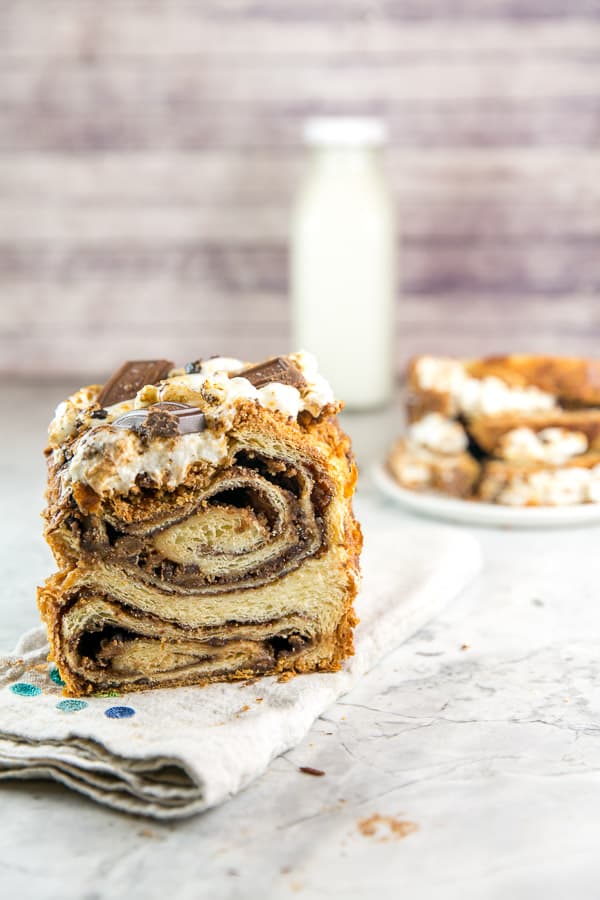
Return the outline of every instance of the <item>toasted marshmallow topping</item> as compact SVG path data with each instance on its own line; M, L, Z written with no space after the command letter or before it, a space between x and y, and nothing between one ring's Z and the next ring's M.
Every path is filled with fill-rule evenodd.
M556 401L553 396L533 386L522 388L507 385L495 376L491 376L481 379L467 377L458 398L459 407L462 413L470 418L485 415L492 415L510 412L526 412L545 411L556 407Z
M63 483L76 482L86 483L100 494L129 491L139 475L147 475L158 485L172 487L184 480L189 465L202 461L216 464L226 457L228 450L228 433L242 404L250 402L294 420L304 409L317 418L328 405L334 412L337 408L331 387L319 373L315 357L301 350L285 358L303 374L298 381L300 387L275 381L257 387L239 373L249 365L240 360L224 357L212 358L201 363L197 372L187 373L182 369L173 370L168 377L156 385L145 385L131 398L102 410L93 410L100 387L83 388L59 406L49 430L50 445L54 450L54 461L65 460L64 444L79 435L69 448L73 455L64 468ZM198 408L205 416L206 430L199 434L188 434L142 441L135 433L110 426L117 418L134 409L142 409L162 401L187 404Z
M326 406L336 404L331 386L319 372L316 357L305 351L300 351L286 357L303 374L306 384L301 388L275 381L258 388L240 374L236 374L246 368L247 364L231 358L215 358L203 362L199 372L191 374L177 374L164 381L156 391L156 399L161 400L172 400L176 402L202 402L212 405L212 409L204 410L207 414L229 426L235 415L236 408L240 401L248 400L255 401L264 408L279 412L289 418L296 418L301 411L305 410L317 417ZM144 391L148 397L148 389L144 388L137 396L136 405L144 402Z
M278 410L289 418L297 418L302 405L301 395L298 389L293 386L275 383L271 383L258 390L258 401L261 406L267 409Z
M445 393L450 396L454 415L463 415L469 418L485 415L492 415L511 412L525 412L546 411L556 406L556 401L554 397L534 386L530 386L522 388L508 385L496 376L490 376L480 379L473 378L468 375L463 364L458 360L425 356L417 359L416 370L417 379L421 389Z
M527 427L520 427L507 432L500 441L496 454L507 460L517 460L540 461L558 465L563 463L575 456L585 453L588 449L588 439L584 433L557 427L552 427L536 432Z
M202 374L207 375L218 373L223 373L230 374L238 372L245 368L246 363L238 359L227 357L214 357L202 362Z
M205 413L208 421L230 429L241 401L252 401L264 408L279 412L287 418L296 418L304 406L301 393L296 387L272 382L260 388L256 388L249 380L241 376L230 377L224 373L218 372L206 376L202 373L178 376L163 383L157 391L158 400L193 403L198 405Z
M432 480L432 473L430 465L424 461L422 462L411 460L406 461L397 461L395 464L395 473L397 478L401 484L409 488L420 488L431 484Z
M54 417L49 427L49 441L51 446L57 447L75 433L79 414L93 404L100 390L100 386L91 386L82 388L57 405Z
M425 390L447 393L454 395L460 391L466 377L463 364L458 360L450 358L426 356L422 356L417 361L416 371L420 387Z
M464 429L460 423L447 419L438 413L431 413L409 426L409 440L413 443L442 454L457 454L463 452L468 444L468 439Z
M302 373L306 381L306 387L302 393L302 408L316 417L320 414L321 410L327 406L335 404L335 398L330 384L318 370L318 365L315 355L302 350L289 355L289 360L297 366Z
M600 502L600 464L590 469L575 466L556 470L541 471L515 476L499 493L496 498L497 503L515 506L537 506L541 505L560 506Z
M303 375L306 383L301 389L290 385L272 382L257 389L249 380L235 374L247 367L247 363L233 358L217 357L204 361L199 372L188 374L182 369L176 369L158 385L146 385L132 398L106 408L102 419L94 420L88 413L99 392L100 386L82 388L58 406L49 429L50 446L56 447L75 435L82 424L89 428L99 424L109 424L125 412L166 400L197 405L204 411L205 406L212 407L206 411L216 425L217 420L229 428L240 402L251 400L268 409L279 412L287 417L296 418L301 411L306 410L316 417L328 406L336 403L331 387L318 370L316 359L304 350L286 357Z
M74 454L64 474L63 484L70 482L81 482L88 485L99 494L126 493L132 488L138 476L143 474L151 478L157 487L173 488L183 480L190 466L198 462L218 463L227 456L228 444L225 434L217 435L208 431L167 438L155 438L147 447L134 432L113 429L108 426L101 426L88 432L79 440Z

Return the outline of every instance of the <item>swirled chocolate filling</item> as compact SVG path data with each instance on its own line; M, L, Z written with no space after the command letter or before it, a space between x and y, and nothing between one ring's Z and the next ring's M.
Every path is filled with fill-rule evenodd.
M264 622L224 622L217 627L197 629L182 624L168 623L152 615L141 618L135 610L110 598L81 591L73 598L62 623L66 652L72 671L91 682L108 686L126 681L151 684L200 668L212 675L225 673L237 667L242 656L246 661L245 668L251 674L260 674L273 669L282 658L290 658L308 650L318 641L318 625L300 614L276 617Z
M168 503L164 503L165 492L142 486L137 495L106 502L101 514L83 515L77 511L65 521L82 554L124 568L135 569L136 578L163 589L210 593L265 584L280 577L298 566L307 557L317 555L325 549L323 517L332 494L329 480L315 469L244 451L238 455L233 466L219 471L208 484L186 485L168 493Z

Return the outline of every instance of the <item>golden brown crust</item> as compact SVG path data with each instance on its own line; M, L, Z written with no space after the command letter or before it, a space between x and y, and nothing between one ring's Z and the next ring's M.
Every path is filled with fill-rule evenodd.
M393 446L388 457L387 466L394 479L403 487L419 492L432 491L455 497L466 498L472 496L479 476L480 467L477 461L467 452L452 454L435 454L423 448L416 448L404 439L400 439Z
M559 428L584 434L588 438L589 450L600 450L600 409L572 410L557 409L552 411L526 414L517 414L513 413L494 416L484 416L471 420L466 426L469 435L486 454L495 455L501 440L508 433L518 428L526 428L536 433L548 428Z
M519 388L535 387L555 397L559 404L569 408L579 408L600 406L600 360L581 358L523 354L519 355L490 356L474 359L456 359L464 368L467 375L479 380L491 377L497 378L510 387ZM409 422L416 421L431 412L438 412L447 417L452 417L459 414L448 392L425 389L420 385L417 373L418 363L424 357L416 357L408 363L406 374L407 388L407 411Z
M456 417L457 410L449 393L423 388L420 384L417 371L418 362L421 357L416 357L408 362L406 373L406 401L405 405L408 424L412 424L430 413L438 413L448 418Z
M456 479L447 473L443 442L432 452L418 445L429 427L420 433L414 429L408 442L400 442L392 452L388 466L400 483L414 490L445 490L438 473L446 474L453 493L498 503L548 505L600 502L599 470L600 430L600 360L542 355L521 354L468 359L428 356L415 357L407 368L407 417L410 425L434 412L449 420L459 420L468 435L471 465L481 465L478 475L471 481L459 478L462 468L453 464ZM426 471L419 482L419 465ZM465 483L469 484L470 494L465 494Z
M567 405L584 406L600 405L600 360L572 357L533 355L521 355L493 356L467 362L467 370L470 375L477 378L496 376L508 384L521 387L534 386L555 396L561 402Z

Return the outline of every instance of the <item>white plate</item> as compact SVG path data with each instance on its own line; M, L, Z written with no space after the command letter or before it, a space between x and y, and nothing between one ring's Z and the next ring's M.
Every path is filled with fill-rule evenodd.
M557 507L513 507L481 502L467 501L449 497L434 492L420 493L399 486L388 472L384 465L380 463L372 471L374 481L381 491L407 509L426 516L463 523L512 528L545 528L594 524L600 524L600 503Z

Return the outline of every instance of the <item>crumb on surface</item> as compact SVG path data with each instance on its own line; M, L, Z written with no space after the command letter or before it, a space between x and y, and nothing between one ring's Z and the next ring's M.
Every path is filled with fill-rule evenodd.
M315 768L308 766L300 766L299 771L306 774L319 777L326 775L325 771Z
M398 840L402 839L418 830L419 826L415 823L408 820L400 820L392 816L375 813L369 817L359 820L358 824L358 828L361 834L366 837L373 837L378 843L384 843L394 840Z

